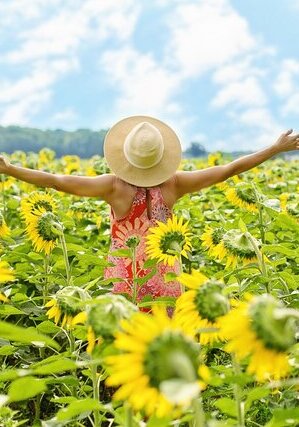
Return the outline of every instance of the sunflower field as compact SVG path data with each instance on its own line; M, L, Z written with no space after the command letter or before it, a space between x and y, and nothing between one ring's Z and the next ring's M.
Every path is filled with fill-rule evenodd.
M146 283L147 277L139 277L134 268L132 295L111 293L116 278L104 278L104 269L112 263L108 259L110 243L109 205L97 198L84 198L34 186L1 174L0 219L0 427L27 426L58 427L62 426L185 427L259 426L278 427L299 425L299 347L298 343L299 301L299 161L276 158L226 181L183 197L174 206L173 217L151 229L147 239L147 269L155 271L157 264L178 265L177 273L165 273L165 283L179 282L182 292L178 298L170 297L151 298L147 295L140 301L136 301L136 291ZM54 173L94 176L109 172L105 161L99 157L83 160L76 156L55 157L54 151L44 149L37 154L18 151L8 157L12 164ZM219 152L204 160L182 160L181 170L193 170L227 162ZM134 267L138 236L127 239L127 246L109 255L129 259Z

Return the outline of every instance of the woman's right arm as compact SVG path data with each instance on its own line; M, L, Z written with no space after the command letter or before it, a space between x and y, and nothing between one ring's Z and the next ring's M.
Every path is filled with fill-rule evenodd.
M0 172L31 184L41 187L53 188L59 191L84 197L99 197L109 202L111 196L113 192L114 186L115 176L111 174L104 174L96 177L80 176L55 174L22 167L11 164L8 159L1 155L0 156Z

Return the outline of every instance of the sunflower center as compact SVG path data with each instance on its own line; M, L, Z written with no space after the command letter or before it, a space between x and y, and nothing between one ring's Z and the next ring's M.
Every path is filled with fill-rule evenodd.
M188 339L178 332L170 332L168 331L159 336L150 343L147 350L144 361L144 371L149 376L151 386L158 388L163 381L178 378L191 382L196 380L196 373L198 368L199 346L194 342Z
M181 232L177 231L173 231L168 233L161 237L160 244L160 248L163 254L172 254L170 255L178 254L181 252L184 246L185 242L185 238Z
M222 229L220 228L215 228L212 233L211 236L213 245L218 245L221 241L223 234L224 234Z
M296 327L296 321L289 309L285 308L281 302L276 300L275 298L269 295L263 295L256 298L254 302L250 305L249 312L251 320L251 327L254 331L259 339L261 339L266 348L277 350L279 352L286 351L292 345L295 343Z
M208 281L198 288L195 299L195 304L199 314L201 318L205 319L213 323L217 320L218 317L226 314L229 310L229 304L228 300L222 293L223 285L217 282Z
M250 204L254 204L256 203L256 199L254 191L251 186L245 183L239 183L241 184L237 184L236 189L235 188L237 196L242 200Z
M57 219L54 214L51 213L53 212L45 212L39 217L37 227L39 235L45 240L48 241L52 241L56 239L59 234L60 234L58 230L55 229L55 224L59 223L58 222Z
M254 249L252 247L250 242L244 233L242 233L238 230L233 229L226 232L223 236L223 242L226 249L233 255L243 258L250 259L256 256ZM257 241L257 247L259 244Z
M44 208L47 210L45 211L52 212L53 210L53 208L51 204L46 200L39 200L35 202L34 202L33 206L32 204L31 212L34 213L35 209Z

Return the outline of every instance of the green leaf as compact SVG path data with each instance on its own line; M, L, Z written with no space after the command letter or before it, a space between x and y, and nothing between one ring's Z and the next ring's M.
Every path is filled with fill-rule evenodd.
M17 308L11 305L7 304L4 304L0 306L0 315L7 316L11 315L15 315L24 314L24 312L23 312Z
M120 249L110 252L110 255L117 257L127 257L131 258L132 257L131 250L129 249Z
M81 400L76 400L70 403L67 407L62 409L57 412L56 417L58 421L66 421L84 413L86 413L86 417L91 411L101 409L101 407L100 402L90 398L85 399Z
M275 244L271 245L263 245L262 250L264 252L280 253L294 258L297 256L298 256L298 250L295 250L287 247L282 244Z
M66 404L73 403L71 402L78 400L75 397L71 396L65 396L63 397L57 397L50 399L51 402L58 403Z
M37 330L42 333L50 334L54 334L60 332L60 327L56 326L53 322L49 321L44 321L42 322L36 326Z
M42 379L37 379L33 377L27 376L29 377L19 378L11 383L8 394L10 402L14 402L28 399L33 397L45 391L46 391L47 387L46 382Z
M170 281L178 280L177 279L178 275L173 272L169 272L165 274L163 275L165 276L163 276L166 283Z
M16 351L18 350L13 346L11 345L3 345L5 346L0 347L0 355L3 356L7 356L12 354Z
M152 277L153 277L156 272L156 269L152 269L148 274L140 278L135 278L134 281L135 282L140 285L140 286L144 284Z
M254 400L258 400L265 397L269 395L270 391L270 389L267 389L263 387L255 387L248 392L246 401L245 402L245 410L247 411L250 409L251 405Z
M52 384L61 384L70 386L74 387L78 386L79 382L78 378L74 376L70 375L64 375L66 376L52 377L52 378L50 377L45 379L47 384L51 385Z
M233 417L237 417L237 411L236 402L233 400L229 398L224 397L219 399L215 402L214 401L214 406L215 406L223 412L223 413Z
M152 416L147 423L147 427L168 427L170 422L170 418L157 418L156 416Z
M242 219L243 218L239 218L238 225L240 230L244 233L248 231L246 225Z
M156 259L148 259L144 262L143 267L146 268L151 268L156 266L158 262L158 260Z
M58 360L43 366L40 366L35 369L34 370L34 374L45 375L51 374L55 374L66 371L72 370L76 370L77 368L77 364L73 361L69 359L65 359L63 358L60 360Z
M294 426L298 426L299 422L299 408L290 408L286 409L274 409L272 419L264 426L267 427L277 427Z
M18 342L35 344L39 343L41 345L47 345L54 348L58 350L60 347L54 340L50 338L45 335L41 334L33 329L27 329L22 327L16 326L6 322L0 321L0 337L4 339Z

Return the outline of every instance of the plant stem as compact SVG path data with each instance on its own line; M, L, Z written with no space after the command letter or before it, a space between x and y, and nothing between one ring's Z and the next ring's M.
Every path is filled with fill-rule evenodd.
M241 389L239 384L235 383L234 386L234 394L237 407L238 427L245 427L244 410L244 402L242 402L241 395ZM239 375L240 373L240 368L238 363L234 355L232 355L232 361L234 369L235 375Z
M132 427L134 426L133 413L131 406L128 404L126 405L125 414L125 427Z
M48 282L49 264L49 255L46 255L44 261L45 275L45 279L43 289L43 305L45 305L47 301L48 295L48 287L49 283Z
M265 243L265 234L264 230L263 215L263 207L259 204L258 203L259 217L259 224L261 236L261 239L262 243Z
M135 278L136 280L136 247L132 247L134 248L131 248L132 257L133 283L133 289L132 302L135 304L137 304L137 284Z
M3 208L3 217L5 221L6 219L6 200L4 186L4 178L3 180L4 175L1 175L1 179L0 177L1 182L2 192Z
M69 265L67 249L66 243L63 231L62 232L59 236L60 241L62 248L65 263L66 271L66 276L67 286L70 285L71 280L70 269L70 265Z
M73 358L75 350L75 338L72 332L72 330L70 330L69 333L69 338L70 350L70 354L71 358ZM77 397L77 388L78 387L74 386L70 388L72 389L72 395L75 397ZM73 375L76 379L77 378L76 373L74 370Z
M40 395L39 393L36 397L34 402L35 406L35 417L33 423L33 425L39 425L40 423L40 405L42 397L41 393Z
M249 232L245 232L246 237L247 237L251 244L256 254L261 271L264 276L267 277L267 271L263 256L263 254L258 247L255 241ZM267 290L268 292L268 289Z
M205 425L205 415L203 410L202 401L201 397L200 396L196 399L194 399L192 405L194 413L194 418L190 425L190 427L204 427Z
M92 362L91 367L91 371L93 387L93 398L98 402L100 401L99 388L99 382L97 372L97 364L93 364ZM93 411L94 421L94 427L99 427L101 426L100 415L98 408Z

